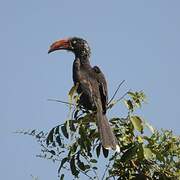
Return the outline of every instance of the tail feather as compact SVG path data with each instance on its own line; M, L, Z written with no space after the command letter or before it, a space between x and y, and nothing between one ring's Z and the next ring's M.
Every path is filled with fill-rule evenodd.
M101 113L103 112L99 110L97 110L97 123L99 131L101 142L102 140L102 144L105 149L112 149L118 151L116 152L120 152L120 148L118 144L118 142L111 128L107 118L105 114Z

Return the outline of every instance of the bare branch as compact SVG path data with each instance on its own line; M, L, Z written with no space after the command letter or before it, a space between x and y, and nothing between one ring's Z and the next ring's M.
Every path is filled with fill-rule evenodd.
M103 174L102 179L103 180L105 177L106 173L110 166L111 162L110 160L107 166L106 164L106 168Z
M115 97L120 88L125 81L124 79L118 86L114 94L108 103L108 106L110 104Z
M49 101L59 102L63 104L74 106L76 106L76 105L65 101L54 99L46 99Z
M123 96L118 99L117 99L115 104L122 100L129 92L130 90L126 92Z
M128 93L130 91L127 91L127 92L122 95L124 96L122 96L115 101L114 103L110 104L108 102L108 106L107 109L113 108L111 107L113 106L123 99Z
M87 173L83 171L78 167L77 168L80 172L86 176L91 180L93 180L93 178L87 174Z
M91 168L97 180L99 180L99 177L95 169L94 170L88 156L84 153L83 155L82 153L82 155L87 162Z

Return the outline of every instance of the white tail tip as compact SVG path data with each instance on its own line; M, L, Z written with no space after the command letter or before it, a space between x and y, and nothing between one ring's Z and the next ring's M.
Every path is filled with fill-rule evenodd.
M118 145L116 145L116 152L118 152L119 154L120 150L120 146Z
M114 150L119 153L120 151L120 146L116 144L116 149L113 148L113 151ZM110 147L104 147L105 149L110 150L112 149L112 147L108 146Z

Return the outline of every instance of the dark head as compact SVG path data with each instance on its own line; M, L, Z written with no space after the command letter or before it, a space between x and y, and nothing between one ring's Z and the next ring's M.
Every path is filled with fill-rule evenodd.
M72 38L60 40L55 42L51 45L49 50L48 53L50 53L57 50L66 50L70 51L74 53L76 57L89 57L91 52L90 53L90 48L87 42L83 39L76 37L74 37Z

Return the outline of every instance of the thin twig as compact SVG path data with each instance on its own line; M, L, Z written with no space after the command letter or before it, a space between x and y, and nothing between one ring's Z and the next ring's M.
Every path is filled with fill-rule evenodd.
M110 167L111 162L110 160L106 168L102 177L102 180L103 180L109 167Z
M92 166L90 161L89 160L88 155L87 157L85 153L82 155L87 162L91 168L95 175L97 180L99 180L98 174L97 174L96 170L94 170Z
M130 91L128 91L125 93L118 99L112 104L108 104L107 110L108 109L112 108L112 106L113 106L123 99L128 93Z
M77 168L80 172L86 176L91 180L93 180L93 178L83 171L78 167Z
M120 88L125 81L124 79L118 86L114 94L108 103L108 106L110 104L115 97Z
M49 101L59 102L67 105L76 106L76 105L68 102L55 99L46 99Z
M126 92L123 96L116 100L116 104L117 103L123 99L129 92L130 90Z

